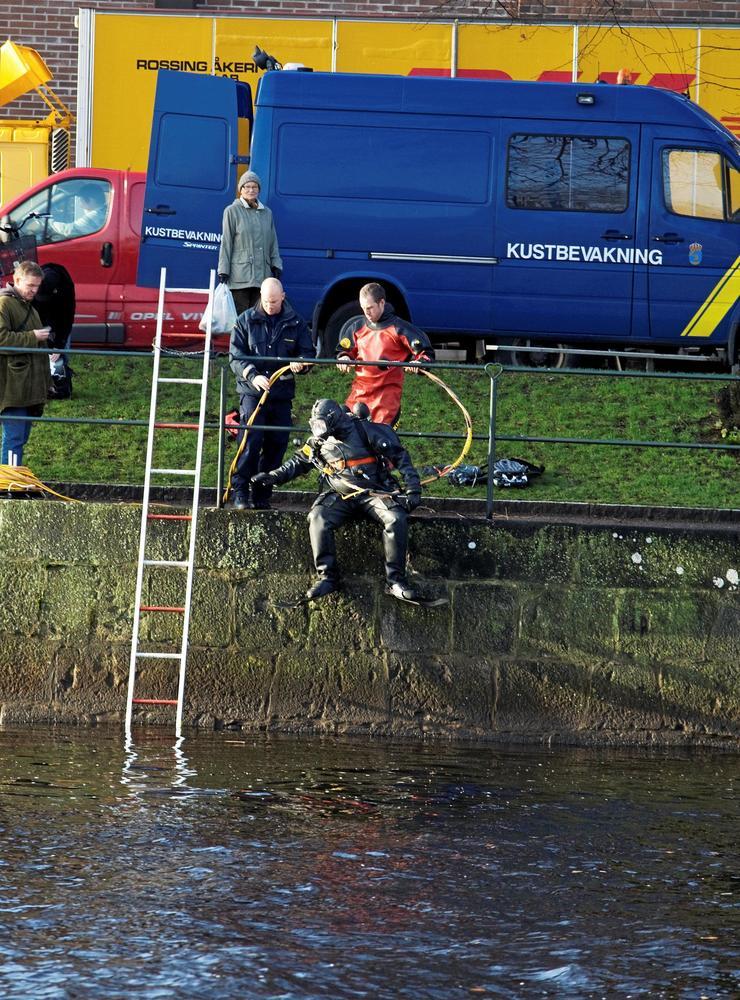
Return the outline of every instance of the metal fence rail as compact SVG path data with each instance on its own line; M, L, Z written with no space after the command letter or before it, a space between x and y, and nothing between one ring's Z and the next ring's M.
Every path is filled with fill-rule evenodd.
M731 383L740 382L740 374L705 372L668 372L649 370L610 370L591 368L527 368L495 362L481 363L434 362L424 365L434 372L470 372L489 379L488 433L473 433L473 441L487 442L487 464L486 515L491 518L493 510L493 477L497 443L540 444L633 448L651 448L740 453L740 445L726 442L668 441L644 439L583 437L566 437L554 435L517 435L498 432L498 392L500 379L507 373L535 378L542 376L584 377L614 379L642 379ZM204 421L206 430L219 432L219 439L216 492L221 504L226 434L226 402L228 395L228 379L232 378L226 357L214 353L210 362L218 367L219 414L218 421ZM146 427L148 420L132 418L25 416L3 415L3 420L29 420L35 423L99 426ZM685 356L583 349L577 352L582 357L635 360L686 361L698 360ZM108 358L130 358L153 363L153 355L145 352L88 348L69 348L64 354ZM451 432L398 431L401 438L459 441L464 440L464 434ZM202 361L202 354L173 351L170 356L172 360ZM267 425L254 422L253 428L306 432L306 427ZM408 367L408 362L356 362L356 366ZM517 347L517 352L560 353L558 348L533 348ZM316 358L311 365L335 367L337 362L332 358ZM54 354L48 347L22 349L24 353ZM287 364L295 358L255 358L275 364ZM17 348L0 347L0 353L20 353ZM511 351L512 347L497 346L497 352Z

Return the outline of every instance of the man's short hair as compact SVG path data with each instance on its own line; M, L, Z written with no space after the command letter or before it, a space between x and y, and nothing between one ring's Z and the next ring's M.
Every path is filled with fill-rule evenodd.
M44 274L40 265L34 261L22 260L15 266L13 275L14 279L18 278L33 277L43 279Z
M376 282L371 282L364 285L359 292L360 297L367 297L371 298L373 302L377 303L386 299L386 292L382 285Z

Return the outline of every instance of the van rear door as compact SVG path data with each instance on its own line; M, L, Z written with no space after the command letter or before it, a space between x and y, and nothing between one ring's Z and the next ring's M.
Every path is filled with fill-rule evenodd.
M501 199L497 210L495 252L500 262L494 281L494 327L498 333L533 336L623 338L631 336L636 227L637 183L640 142L639 126L624 123L545 120L511 120L502 129Z
M694 142L683 139L659 138L652 142L652 183L649 234L651 245L658 253L649 273L649 309L651 338L693 348L726 343L730 321L740 287L740 172L724 152L704 142Z
M158 76L151 137L137 281L140 286L158 287L161 266L167 266L168 287L203 288L208 286L209 271L217 266L223 210L235 196L238 168L249 160L239 152L239 119L252 119L251 92L247 86L227 78L160 70Z

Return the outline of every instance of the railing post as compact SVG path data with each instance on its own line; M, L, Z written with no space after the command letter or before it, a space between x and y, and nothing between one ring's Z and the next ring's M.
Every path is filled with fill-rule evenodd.
M489 431L487 469L486 518L490 519L493 515L493 484L494 466L496 458L496 427L497 405L497 381L503 370L501 365L488 363L484 368L490 379L489 404Z
M226 390L226 367L222 364L220 368L219 397L219 418L217 472L216 491L217 495L216 502L217 509L221 509L222 505L224 474L225 442Z

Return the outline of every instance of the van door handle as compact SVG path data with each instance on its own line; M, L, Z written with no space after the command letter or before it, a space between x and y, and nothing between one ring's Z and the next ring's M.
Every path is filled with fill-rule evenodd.
M145 208L145 214L152 214L162 216L168 216L175 215L176 211L167 205L158 205L152 208Z
M678 234L674 232L669 232L662 235L657 235L653 237L653 241L656 242L670 244L676 244L684 242L684 239Z
M112 266L113 260L113 246L112 242L104 242L101 248L100 261L101 266L108 268Z
M611 240L630 240L633 238L631 234L621 233L613 229L605 231L602 235L602 239Z

